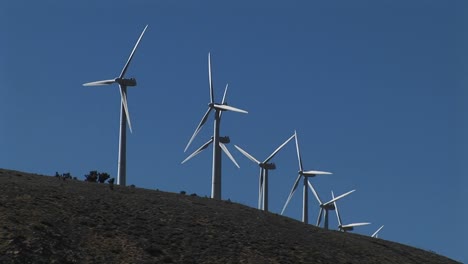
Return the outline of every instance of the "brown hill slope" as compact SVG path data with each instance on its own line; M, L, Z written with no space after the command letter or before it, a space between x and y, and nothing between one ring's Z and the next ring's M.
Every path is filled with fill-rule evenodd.
M400 244L358 235L325 230L287 218L230 202L143 189L117 186L111 191L108 185L71 180L64 181L57 178L0 169L0 263L349 263L458 263L442 256Z

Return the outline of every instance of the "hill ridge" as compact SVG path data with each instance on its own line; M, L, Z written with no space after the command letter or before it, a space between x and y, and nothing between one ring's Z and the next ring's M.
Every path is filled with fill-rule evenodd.
M0 169L0 263L7 263L349 263L459 263L446 257L402 244L360 235L326 230L285 217L232 202L139 188L116 186L111 190L107 184L92 183L75 180L64 180L54 177L16 171Z

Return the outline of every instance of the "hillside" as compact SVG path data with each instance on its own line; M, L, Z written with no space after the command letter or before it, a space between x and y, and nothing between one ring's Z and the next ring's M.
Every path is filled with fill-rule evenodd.
M112 191L108 185L72 180L64 181L58 178L0 169L0 263L302 263L458 263L440 255L396 243L354 234L328 231L287 218L226 201L216 201L211 199L137 188L116 186Z

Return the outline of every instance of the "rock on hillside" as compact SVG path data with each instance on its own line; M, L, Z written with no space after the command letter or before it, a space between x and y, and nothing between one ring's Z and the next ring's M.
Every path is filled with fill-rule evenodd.
M116 186L112 191L108 185L71 180L62 180L58 178L0 169L0 263L348 263L458 263L440 255L396 243L354 234L328 231L271 213L267 213L245 206L230 202L137 188Z

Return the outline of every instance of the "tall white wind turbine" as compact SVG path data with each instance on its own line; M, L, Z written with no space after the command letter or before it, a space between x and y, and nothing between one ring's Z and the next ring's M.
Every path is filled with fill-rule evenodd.
M317 226L320 226L322 215L324 216L324 227L327 231L329 227L329 211L331 210L335 210L335 201L336 201L354 192L356 190L352 190L337 197L333 197L330 201L323 203L320 198L318 194L311 183L309 181L309 186L317 200L319 204L320 208L317 220Z
M235 146L239 151L249 159L254 162L258 164L260 168L259 183L259 192L258 209L265 210L263 211L268 211L268 174L269 170L277 169L275 163L269 163L270 160L296 135L293 135L288 139L281 145L268 157L262 162L259 161L250 154L238 146L236 144Z
M300 180L303 178L303 206L302 221L307 224L308 222L308 185L310 185L309 181L309 177L314 177L318 175L328 175L333 173L322 171L314 171L316 170L305 171L303 170L302 159L300 153L298 142L298 138L295 130L295 135L297 155L299 164L298 176L293 186L285 204L282 210L281 215L283 214L286 208L294 193L298 186Z
M98 86L107 85L115 83L119 84L121 99L120 126L119 147L118 167L117 184L125 186L126 184L126 124L128 123L129 128L131 133L132 130L128 108L127 101L127 86L137 86L136 78L130 78L128 79L124 78L135 52L148 26L146 25L140 36L137 41L129 57L120 74L117 78L113 79L91 82L83 84L83 86Z
M339 225L338 224L339 231L348 232L346 231L351 231L355 228L354 227L367 225L371 224L367 222L359 223L343 224L339 212L336 202L336 200L334 203L336 215L337 215L337 218ZM336 198L334 196L333 190L332 193L332 198Z
M223 98L221 104L215 103L214 100L214 91L212 79L211 60L210 52L208 54L208 68L210 95L210 102L208 105L208 109L202 118L189 141L184 151L185 152L201 129L206 122L209 115L212 110L215 110L214 119L214 126L213 137L206 143L196 150L183 161L182 164L198 154L212 143L213 143L213 152L212 175L212 185L211 198L221 200L221 151L222 149L238 168L239 166L225 145L230 142L229 137L220 137L220 123L223 110L224 111L231 111L243 113L248 113L247 111L230 106L227 105L225 101L228 86L226 86Z

